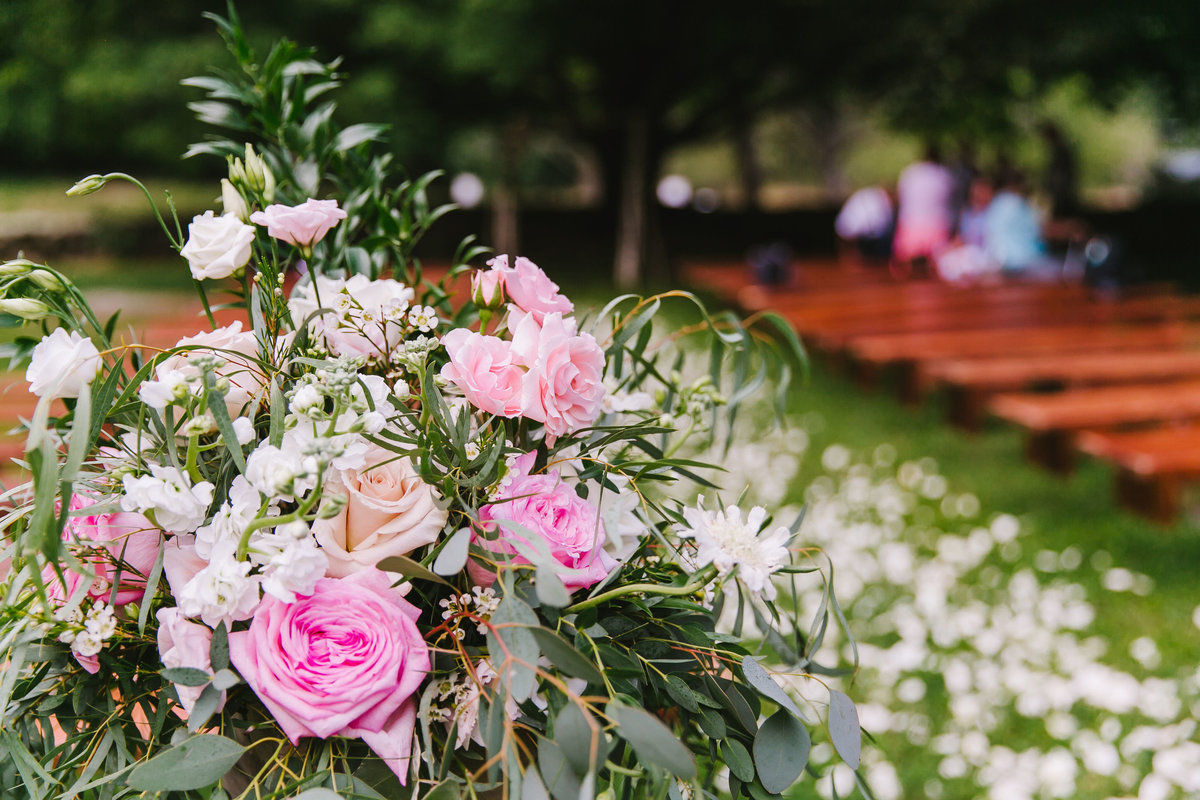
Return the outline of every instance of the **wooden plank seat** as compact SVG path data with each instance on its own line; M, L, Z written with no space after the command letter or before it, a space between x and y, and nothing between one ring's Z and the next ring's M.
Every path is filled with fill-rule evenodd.
M1027 453L1033 461L1054 471L1065 473L1073 469L1075 436L1082 429L1110 428L1168 421L1182 421L1200 418L1200 380L1195 379L1153 385L1139 384L1097 388L1074 389L1056 393L1018 393L997 395L989 402L989 410L996 416L1026 428L1028 432Z
M1200 344L1200 326L1171 322L1134 325L1091 323L1013 328L910 332L866 335L851 338L846 342L847 353L854 362L860 383L872 385L882 368L893 366L900 372L902 395L908 399L920 398L932 386L927 369L934 362L955 358L992 358L1057 353L1109 352Z
M1133 511L1165 524L1173 521L1179 514L1183 484L1200 478L1200 424L1185 424L1130 431L1084 430L1077 435L1076 444L1080 451L1110 463L1116 467L1116 495L1120 504Z
M1009 358L981 359L953 359L929 363L926 369L931 381L944 385L948 397L947 414L952 423L968 430L977 430L982 424L988 397L999 392L1017 390L1037 385L1043 388L1130 383L1147 383L1200 376L1200 350L1172 348L1115 352L1056 353Z

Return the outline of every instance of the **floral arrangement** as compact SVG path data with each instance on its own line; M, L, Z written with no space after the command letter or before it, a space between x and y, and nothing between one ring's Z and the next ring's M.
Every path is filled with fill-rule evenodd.
M854 703L834 689L825 708L802 707L765 664L818 677L844 671L816 660L830 622L845 627L824 562L762 508L723 504L716 498L719 464L696 457L723 435L741 402L772 377L783 386L798 344L767 318L756 326L708 313L687 293L617 298L590 315L582 312L527 258L498 255L476 270L482 250L465 241L452 266L435 277L412 254L420 235L450 207L430 208L426 189L436 174L394 185L389 158L375 153L378 126L336 127L325 93L339 82L335 68L285 40L258 64L231 8L229 18L214 17L241 71L188 81L209 94L197 113L237 134L191 148L227 158L221 213L205 212L184 228L170 206L161 226L192 274L205 312L194 333L162 351L126 341L113 318L102 324L66 275L22 259L0 265L0 309L11 324L39 325L41 336L18 336L8 351L38 397L24 461L31 480L5 493L2 557L10 562L0 607L0 784L29 797L365 798L779 796L805 772L813 730L828 737L846 764L858 768L860 737ZM821 572L819 610L809 625L796 620L800 575ZM695 305L699 321L662 328L663 302L672 298ZM117 173L83 179L68 194L87 194L128 176ZM240 319L217 325L216 297Z

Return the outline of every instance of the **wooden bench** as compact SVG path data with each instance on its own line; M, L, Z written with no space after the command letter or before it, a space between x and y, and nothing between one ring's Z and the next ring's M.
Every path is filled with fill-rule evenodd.
M1185 424L1133 431L1084 430L1078 434L1076 444L1080 451L1116 465L1116 493L1119 503L1129 509L1164 524L1172 522L1179 514L1182 483L1200 478L1200 425Z
M948 400L947 413L952 423L967 430L978 430L983 421L987 400L993 394L1035 386L1060 388L1079 386L1130 383L1147 383L1200 376L1200 350L1176 349L1130 350L1129 351L1034 355L1015 358L977 359L954 359L930 363L926 371L931 380L945 386Z
M997 358L1040 354L1138 350L1171 346L1180 347L1200 344L1200 327L1170 322L1139 325L1120 325L1095 323L1014 328L913 332L867 335L852 338L847 343L847 353L853 361L860 384L873 385L882 369L891 366L900 371L902 396L910 400L922 397L932 385L927 371L934 362L958 358Z
M998 395L989 402L989 410L997 416L1028 429L1027 453L1034 462L1056 472L1067 473L1074 467L1075 434L1084 429L1107 428L1171 421L1183 421L1200 418L1200 379L1150 385L1141 384L1070 390L1051 394L1023 393Z

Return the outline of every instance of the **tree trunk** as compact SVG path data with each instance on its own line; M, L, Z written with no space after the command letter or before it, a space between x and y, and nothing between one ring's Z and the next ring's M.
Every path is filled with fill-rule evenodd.
M760 193L762 184L762 170L758 162L757 153L753 136L753 121L748 114L742 116L734 132L735 140L735 148L745 208L750 211L757 211L761 209Z
M497 183L493 190L492 205L492 242L496 254L510 254L514 257L519 254L519 204L517 195L518 169L529 131L524 119L514 119L506 122L500 131L499 164L499 174Z
M614 284L622 291L636 288L642 282L644 262L647 254L647 200L648 166L650 158L649 127L645 115L641 112L630 115L626 122L626 138L623 161L614 270Z

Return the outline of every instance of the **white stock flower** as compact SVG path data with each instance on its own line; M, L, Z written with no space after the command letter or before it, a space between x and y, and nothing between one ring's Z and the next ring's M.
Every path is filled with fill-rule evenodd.
M307 524L300 520L278 526L272 533L259 537L253 546L251 555L254 562L264 567L262 587L265 592L286 603L294 602L297 596L307 596L312 593L318 580L325 576L328 566L328 559L313 537Z
M704 510L702 497L698 508L685 508L683 513L688 526L678 529L679 537L694 539L698 549L695 561L698 568L712 563L723 577L735 571L738 577L751 592L762 595L765 600L773 600L777 593L770 577L787 563L789 534L786 527L780 526L765 537L759 536L767 514L764 508L757 506L752 508L743 522L741 510L735 505L720 511Z
M232 421L232 426L236 439L240 445L245 445L250 443L254 438L254 430L253 423L249 418L243 417L238 417Z
M77 397L86 385L91 383L103 366L97 349L91 341L74 332L70 333L59 327L34 347L25 377L30 384L30 391L37 396L54 398Z
M216 511L211 522L196 529L195 547L198 556L208 560L218 543L227 542L237 543L246 527L258 516L261 505L261 496L245 477L237 476L232 482L227 501Z
M125 493L120 502L124 510L152 514L156 523L164 530L176 533L192 532L204 522L208 508L212 501L214 485L206 481L192 485L188 477L175 468L158 465L150 465L151 474L137 477L126 475L123 479Z
M314 411L323 411L325 402L325 396L317 385L313 383L305 383L298 387L293 394L289 402L289 411L293 414L301 416L308 416Z
M211 210L195 217L188 227L189 239L179 253L188 261L192 276L197 280L227 278L247 264L251 255L251 246L255 237L255 228L229 213L216 217Z
M213 549L211 561L185 584L177 597L178 605L183 614L190 618L198 617L211 628L223 622L230 627L234 621L245 620L252 616L259 603L260 577L248 575L252 564L236 560L232 546L227 543L221 543Z
M191 391L189 378L195 378L181 370L175 369L161 370L156 376L157 380L144 381L138 390L138 397L148 406L160 410L171 404L184 400Z

